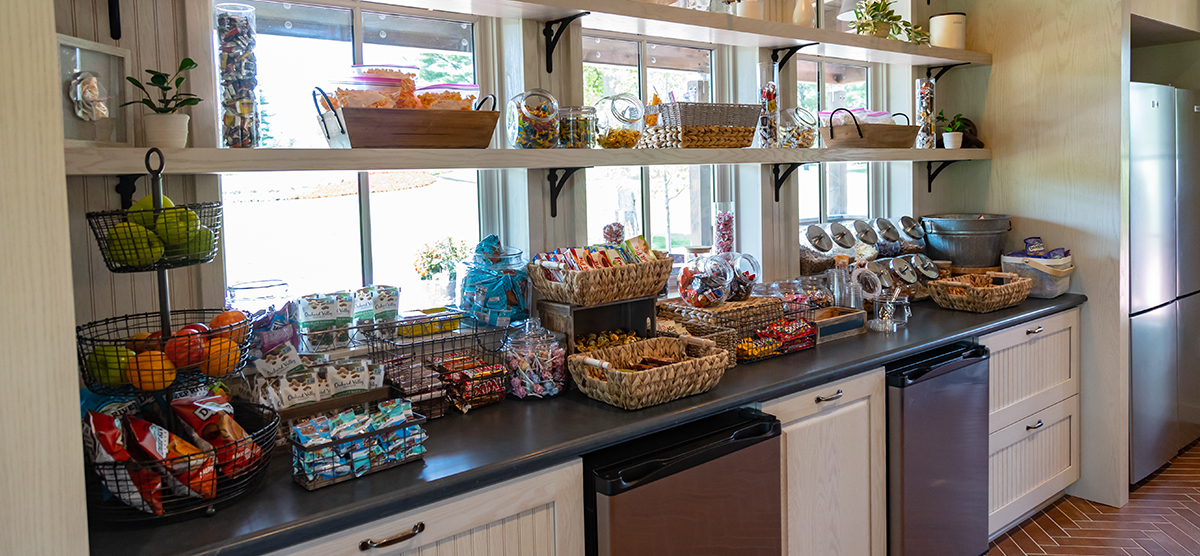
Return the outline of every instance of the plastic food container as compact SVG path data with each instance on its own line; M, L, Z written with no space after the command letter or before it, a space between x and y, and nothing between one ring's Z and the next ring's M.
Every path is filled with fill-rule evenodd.
M558 118L559 104L551 93L542 89L533 89L514 96L508 103L506 119L506 126L510 142L514 148L556 148L558 143Z
M620 94L602 98L596 105L598 122L597 143L600 147L608 149L625 148L634 148L640 139L643 127L645 109L640 99L630 94Z
M589 106L569 106L560 108L558 114L559 119L558 128L558 147L563 148L594 148L597 124L596 108Z
M338 105L333 108L399 108L412 109L421 107L415 95L415 79L407 74L396 73L394 74L363 74L330 81L325 89L330 93L333 101Z
M462 110L471 110L480 93L479 85L469 84L438 84L418 88L415 92L422 108L429 109Z
M1032 287L1029 297L1049 299L1063 294L1069 289L1071 276L1075 269L1071 256L1058 259L1044 259L1008 256L1004 255L1001 260L1003 272L1014 273L1021 277L1032 279Z

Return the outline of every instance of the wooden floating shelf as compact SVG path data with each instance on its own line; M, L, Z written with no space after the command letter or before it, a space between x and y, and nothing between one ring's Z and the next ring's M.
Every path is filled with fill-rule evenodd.
M991 54L963 50L915 45L906 42L780 23L629 0L606 0L599 2L588 0L404 0L406 6L456 13L495 17L529 19L544 21L559 19L586 11L592 12L581 20L584 29L635 34L656 38L682 40L734 46L777 48L815 42L821 44L802 50L806 54L868 62L920 66L965 63L991 65Z
M213 174L270 171L372 171L438 169L541 169L582 167L729 164L774 164L828 162L940 161L985 160L993 158L990 149L621 149L613 150L589 149L260 149L184 148L180 149L162 149L165 157L165 174ZM116 175L145 173L144 160L146 148L67 148L65 154L67 175Z

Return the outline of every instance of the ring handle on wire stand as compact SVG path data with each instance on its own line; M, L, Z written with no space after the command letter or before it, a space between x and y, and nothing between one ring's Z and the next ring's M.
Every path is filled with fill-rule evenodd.
M830 123L829 127L830 133L830 139L833 139L833 132L834 128L833 117L836 113L843 111L850 115L856 128L859 138L863 138L864 137L858 121L855 115L849 110L845 108L839 108L830 113Z
M151 147L146 153L144 161L147 172L155 178L159 177L165 168L165 157L160 149L156 147ZM151 166L151 159L152 155L157 155L158 159L158 163L157 168Z

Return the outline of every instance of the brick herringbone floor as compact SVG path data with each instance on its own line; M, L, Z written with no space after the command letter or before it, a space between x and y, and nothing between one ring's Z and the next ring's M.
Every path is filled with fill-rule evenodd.
M1121 556L1200 556L1200 445L1194 445L1130 494L1129 504L1119 509L1068 496L1023 523L995 541L987 556L1062 555Z

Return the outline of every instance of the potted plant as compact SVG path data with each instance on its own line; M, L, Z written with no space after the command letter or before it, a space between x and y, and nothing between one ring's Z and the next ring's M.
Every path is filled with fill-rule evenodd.
M464 241L456 241L452 238L448 237L441 240L426 244L418 251L414 266L420 281L431 281L428 296L436 298L438 303L444 302L447 297L452 301L454 296L456 281L456 266L458 262L463 260L470 256L470 250Z
M898 39L903 34L909 43L929 45L930 35L919 26L906 21L891 8L894 0L863 0L858 3L853 12L855 18L850 24L851 28L858 34L864 34L873 35L880 38L893 38Z
M940 127L945 131L942 135L945 148L950 149L960 149L963 143L963 133L968 127L966 122L961 113L956 115L948 121L944 114L944 110L940 110L935 122L940 124L945 123L946 125Z
M152 76L150 80L143 83L131 76L126 76L127 80L144 93L145 98L123 104L144 104L154 112L144 115L143 122L147 146L179 148L187 146L189 115L176 112L182 108L199 104L203 100L193 94L181 92L179 88L186 79L179 74L198 67L197 63L189 58L184 58L173 75L153 70L144 70ZM158 89L160 99L154 99L147 87Z

